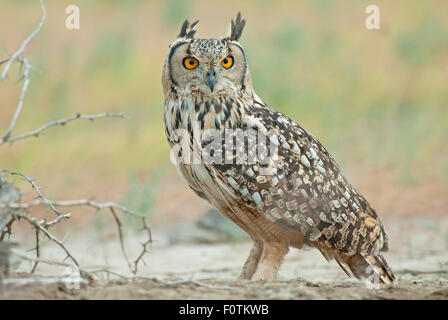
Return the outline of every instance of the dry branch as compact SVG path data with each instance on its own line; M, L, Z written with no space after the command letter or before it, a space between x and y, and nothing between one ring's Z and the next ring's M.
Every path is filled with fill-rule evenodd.
M19 57L21 56L29 42L39 33L46 18L46 11L42 0L40 2L42 12L42 16L38 26L25 40L17 51L8 58L0 62L0 65L5 64L5 66L0 77L0 82L2 82L6 77L12 63L17 62L26 68L25 69L23 75L24 82L21 91L18 103L14 114L8 129L4 136L0 140L0 145L4 144L8 142L13 143L13 142L31 137L38 137L42 132L51 127L60 125L62 126L73 120L82 119L95 120L93 119L108 117L116 117L125 118L124 113L104 113L92 115L83 115L79 113L73 116L63 119L50 121L38 128L30 132L12 137L11 136L23 108L23 104L30 80L29 76L29 72L33 67L26 58Z
M155 277L148 277L136 275L130 276L130 277L114 271L107 268L84 268L76 267L81 276L85 277L90 280L94 279L94 274L100 273L104 273L108 275L112 275L126 281L144 280L153 281L161 285L169 287L178 287L182 285L191 284L199 287L203 287L212 290L236 290L237 288L228 285L224 286L217 286L209 285L194 279L194 275L192 275L187 279L175 280L171 281L165 280ZM20 252L15 250L11 250L12 253L17 256L24 259L35 263L38 262L55 266L68 267L74 267L71 265L66 263L43 259L30 257Z
M142 261L143 256L148 252L147 247L152 241L151 232L146 223L145 217L137 212L112 202L101 203L86 199L59 201L51 200L44 196L32 179L19 172L3 169L0 173L8 173L12 175L18 175L24 178L31 185L38 195L39 198L27 203L4 203L0 204L0 208L21 209L26 211L33 207L40 205L48 205L58 216L54 219L46 222L46 219L39 221L25 213L15 213L12 215L14 219L23 219L35 228L36 234L36 257L39 258L40 254L39 239L38 232L42 232L44 235L63 249L67 256L79 267L78 263L71 253L67 249L61 241L52 235L47 229L56 224L62 220L70 218L71 214L69 213L64 214L55 207L87 206L97 209L95 210L109 209L117 225L120 244L123 255L128 265L130 271L134 274L137 272L139 262ZM134 216L142 220L143 229L148 233L148 239L142 244L143 249L132 265L128 256L125 248L121 222L115 210L119 210L126 214ZM4 237L4 233L10 230L0 231L0 237ZM37 261L33 267L31 272L34 272L37 266Z
M35 249L36 253L36 258L39 259L40 257L40 243L39 234L40 234L38 229L35 229L35 241L36 245ZM35 261L33 266L30 272L30 273L34 273L37 267L38 263L38 261Z
M149 252L148 251L148 246L152 245L152 235L151 230L148 225L147 227L146 220L142 218L143 226L143 230L146 231L147 235L147 239L145 242L141 243L142 247L142 250L134 262L134 264L133 273L136 274L138 270L138 265L141 260L146 266L146 264L143 259L144 255Z
M61 241L52 235L45 227L35 220L35 218L23 213L18 213L14 214L14 216L20 219L24 219L26 221L31 225L37 230L43 233L50 241L54 242L65 252L66 256L64 260L68 258L73 261L74 264L78 267L79 267L79 263L77 261L70 252L65 246L62 241Z
M122 253L127 263L130 270L132 271L132 266L130 262L129 258L125 249L124 244L122 229L122 224L115 211L113 208L110 208L110 211L116 223L118 230L119 239Z
M46 277L24 278L10 278L3 280L4 284L24 285L35 284L65 284L74 281L73 277L68 276L70 277ZM80 278L76 280L81 284L87 284L90 282L82 277L78 277Z
M23 75L24 79L24 81L20 95L18 104L10 125L8 130L2 139L0 140L0 144L2 144L7 141L8 141L13 130L17 122L17 121L22 109L23 103L25 96L29 83L29 75L30 65L26 59L27 58L23 59L23 63L25 64L25 70ZM5 67L4 72L6 69Z
M0 208L23 209L28 209L35 206L42 205L47 205L51 204L57 207L67 207L84 206L88 206L97 209L97 210L113 208L140 218L144 218L144 216L137 212L117 204L114 202L106 202L102 203L91 200L86 199L68 200L50 200L36 199L30 202L20 203L16 203L0 204Z
M40 257L40 237L41 233L61 248L69 259L73 262L78 270L83 273L76 259L66 247L63 240L56 238L48 229L65 219L69 219L72 214L61 212L58 207L88 206L98 210L109 209L117 226L122 251L131 272L135 275L140 261L144 263L143 256L148 252L147 247L152 242L151 233L144 216L132 210L112 202L101 203L86 199L59 201L48 199L41 191L34 181L23 173L6 169L0 169L0 179L2 173L20 176L31 185L38 196L35 200L26 203L20 202L20 198L13 202L9 201L0 203L0 209L6 209L7 214L0 227L0 242L4 242L6 235L12 235L12 226L15 221L22 219L32 226L35 232L35 245L36 257L31 272L35 271L38 263L43 261ZM13 62L20 63L24 68L23 75L19 81L24 80L17 106L6 133L0 139L0 145L32 137L38 137L49 128L57 126L63 126L72 121L82 119L92 121L99 118L113 117L126 118L125 113L104 113L89 115L77 114L66 118L50 121L32 131L14 136L12 135L22 111L25 97L30 81L29 72L34 68L26 58L22 56L28 44L41 30L46 17L46 11L42 0L40 1L42 16L37 27L22 43L19 49L8 58L0 62L4 67L0 77L1 83L7 76ZM124 242L121 222L115 210L128 214L142 220L143 229L148 233L148 239L142 244L143 249L132 265L126 252ZM39 221L31 215L30 210L37 205L48 205L57 217L49 221L45 218ZM54 261L53 264L59 265L72 266L64 263Z
M6 64L1 75L0 79L1 83L6 77L12 62L16 61L20 61L19 57L24 51L29 42L39 33L41 29L46 18L46 11L42 0L40 0L40 3L42 12L42 16L39 23L37 28L23 41L18 51L17 51L9 58L3 61L1 62Z
M3 142L8 140L16 124L22 109L24 99L29 83L29 71L32 67L26 58L21 58L19 57L24 51L29 42L39 33L46 18L46 11L42 0L40 0L40 3L42 11L42 16L39 23L37 28L23 41L19 49L7 59L1 62L1 64L5 63L5 66L0 77L0 83L6 78L11 65L14 62L18 62L25 66L25 70L23 75L24 81L21 92L18 104L15 112L9 127L6 133L0 142L5 143Z
M18 175L25 179L31 185L38 195L43 201L47 202L50 207L57 215L59 217L65 218L69 218L71 214L64 214L57 209L56 208L52 203L51 205L51 201L44 196L41 192L39 188L34 182L33 180L22 173L6 169L2 169L1 168L0 173L8 173L12 175Z
M167 281L162 280L157 278L153 278L137 277L139 278L152 280L156 282L165 286L169 286L169 287L182 285L185 284L192 284L197 286L206 288L212 290L235 290L236 288L228 286L214 286L203 283L193 279L193 276L191 276L190 279L183 280Z
M40 127L32 131L19 135L15 136L5 135L0 141L0 145L7 143L12 143L19 140L25 139L31 137L37 137L44 131L51 127L58 126L64 126L68 123L75 120L81 119L90 120L92 121L99 118L111 117L126 118L126 115L123 113L104 113L89 115L84 115L77 113L76 115L69 117L63 119L50 121L46 123Z

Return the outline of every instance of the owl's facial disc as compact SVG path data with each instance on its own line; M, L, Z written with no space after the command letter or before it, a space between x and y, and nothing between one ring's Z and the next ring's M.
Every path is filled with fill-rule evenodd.
M185 89L189 92L200 92L204 95L217 95L225 92L227 93L241 89L244 83L245 75L247 69L245 56L242 48L238 45L223 39L193 39L195 40L182 42L173 46L169 55L169 72L172 83L177 87Z

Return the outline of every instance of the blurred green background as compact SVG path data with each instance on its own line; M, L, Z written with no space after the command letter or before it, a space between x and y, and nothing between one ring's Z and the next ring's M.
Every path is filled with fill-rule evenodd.
M169 163L169 151L163 127L163 94L160 81L163 60L169 45L175 38L184 19L200 19L198 37L217 37L227 35L231 18L240 10L247 22L241 41L247 53L254 86L259 96L268 104L291 117L318 138L336 158L346 172L382 169L396 171L396 184L413 185L427 179L447 180L448 176L448 38L448 1L325 1L180 1L75 1L45 0L48 16L41 32L28 46L25 55L38 70L33 72L23 111L15 132L19 134L38 127L44 122L78 113L125 112L132 120L101 119L94 122L74 122L63 128L53 128L38 139L27 140L0 147L0 167L21 171L35 178L55 196L70 198L95 195L107 198L118 195L126 203L147 211L146 186L158 183L175 171ZM41 13L38 0L2 0L0 12L0 59L16 50L38 23ZM7 81L0 85L0 135L7 129L17 103L21 87L19 69L16 65L11 71ZM367 16L364 9L370 4L377 4L381 11L381 30L366 30L364 23ZM71 4L80 6L81 29L72 31L65 28L65 7Z

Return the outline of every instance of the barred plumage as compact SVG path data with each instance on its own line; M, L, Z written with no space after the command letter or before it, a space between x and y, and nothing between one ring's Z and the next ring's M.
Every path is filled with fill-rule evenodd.
M165 126L168 140L178 161L177 166L180 174L197 194L208 201L250 235L254 242L254 247L243 268L240 279L274 279L284 256L290 247L300 248L304 245L314 246L329 260L334 258L348 275L345 265L357 277L372 280L372 275L380 282L393 282L394 276L380 252L388 250L388 238L382 221L368 202L344 177L335 161L320 142L294 121L266 105L256 94L252 87L245 53L238 41L245 23L240 14L232 24L231 37L217 39L193 39L195 23L190 31L185 21L179 36L170 47L165 63L162 79L165 95ZM193 59L190 67L185 61ZM250 149L254 144L258 150Z

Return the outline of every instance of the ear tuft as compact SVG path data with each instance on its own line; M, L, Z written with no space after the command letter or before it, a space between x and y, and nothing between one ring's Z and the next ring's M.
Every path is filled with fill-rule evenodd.
M241 19L241 14L239 11L237 15L235 22L232 18L231 23L231 34L229 38L229 40L234 41L238 41L240 38L246 22L244 19Z
M200 20L198 20L194 22L190 25L189 21L187 20L186 19L182 25L181 30L178 36L178 38L186 38L193 39L197 31L195 29L199 21Z

